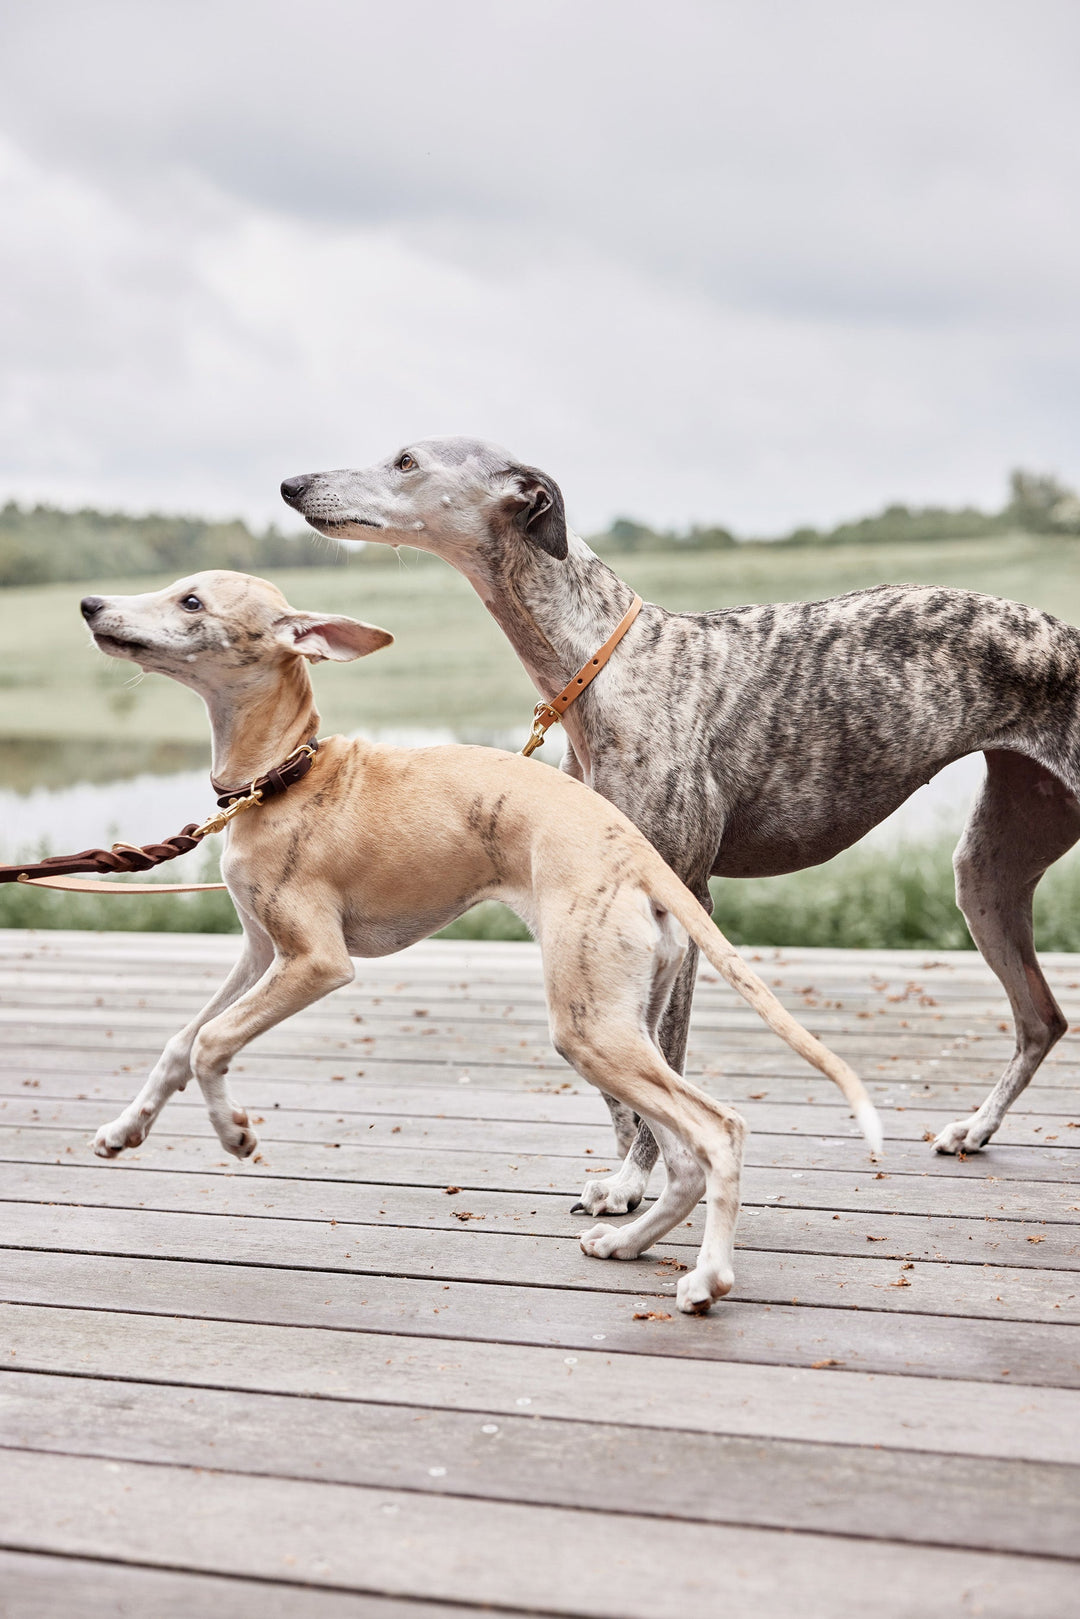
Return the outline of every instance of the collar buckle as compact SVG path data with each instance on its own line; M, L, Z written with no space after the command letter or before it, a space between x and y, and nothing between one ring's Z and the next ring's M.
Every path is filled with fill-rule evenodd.
M218 812L192 831L191 836L199 841L206 836L221 832L236 817L242 813L259 805L262 801L262 793L256 789L244 797L231 800L228 806Z

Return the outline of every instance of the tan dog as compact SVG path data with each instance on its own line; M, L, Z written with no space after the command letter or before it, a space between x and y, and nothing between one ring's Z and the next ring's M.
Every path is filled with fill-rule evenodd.
M690 939L779 1035L841 1087L874 1151L881 1145L878 1118L857 1075L796 1022L735 951L641 833L613 805L570 777L529 759L484 747L395 748L332 737L322 744L311 772L289 791L232 822L221 869L244 927L244 952L217 995L167 1046L142 1091L117 1120L99 1130L94 1149L105 1158L142 1142L167 1099L195 1075L224 1148L243 1159L257 1144L246 1117L225 1088L228 1066L249 1041L354 977L353 956L383 956L429 936L482 899L502 899L527 921L542 946L552 1043L580 1074L650 1121L664 1152L669 1182L655 1204L627 1226L597 1225L580 1239L587 1255L634 1258L688 1215L705 1192L705 1232L697 1266L678 1283L679 1308L700 1313L730 1290L745 1124L740 1116L679 1076L660 1055L656 1033ZM388 632L347 618L294 611L271 583L238 573L205 572L152 595L85 599L82 610L102 651L172 677L200 692L210 713L215 781L237 786L270 769L318 731L307 661L359 658L392 642Z

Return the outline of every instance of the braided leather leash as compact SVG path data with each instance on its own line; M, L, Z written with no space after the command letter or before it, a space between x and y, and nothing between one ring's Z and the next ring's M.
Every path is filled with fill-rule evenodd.
M156 894L223 890L224 883L181 884L126 884L92 880L76 874L93 872L118 874L148 871L198 847L204 837L221 831L233 818L281 794L305 776L312 767L320 743L313 737L265 774L234 790L224 790L211 778L220 812L201 824L189 823L178 833L157 843L139 846L116 842L110 849L88 849L75 854L49 857L39 862L0 866L0 883L14 881L67 891L118 894Z

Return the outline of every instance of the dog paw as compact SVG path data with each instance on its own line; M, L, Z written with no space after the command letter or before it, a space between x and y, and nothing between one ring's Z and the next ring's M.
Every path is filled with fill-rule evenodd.
M971 1153L980 1150L986 1143L992 1132L975 1115L966 1119L954 1122L946 1126L933 1141L933 1150L940 1154L948 1154Z
M623 1229L603 1224L599 1224L580 1236L580 1244L582 1251L588 1256L602 1259L613 1258L623 1259L637 1257L637 1249L625 1243Z
M93 1150L96 1155L108 1159L114 1158L123 1150L141 1145L146 1135L141 1125L129 1123L122 1117L100 1128L94 1138Z
M730 1291L734 1282L733 1272L728 1268L721 1268L709 1265L700 1265L679 1279L676 1298L678 1309L684 1313L699 1315L707 1313L714 1302L726 1296Z
M248 1158L253 1154L258 1144L258 1139L254 1131L246 1126L233 1128L222 1137L222 1144L231 1155L241 1160Z
M572 1206L571 1213L583 1212L595 1216L606 1214L614 1215L632 1212L640 1204L644 1191L638 1180L624 1181L616 1176L609 1180L591 1181L585 1185L578 1203Z
M250 1157L258 1145L258 1138L250 1126L248 1115L241 1107L231 1106L229 1111L222 1113L215 1109L211 1111L211 1122L222 1146L229 1154L241 1160Z

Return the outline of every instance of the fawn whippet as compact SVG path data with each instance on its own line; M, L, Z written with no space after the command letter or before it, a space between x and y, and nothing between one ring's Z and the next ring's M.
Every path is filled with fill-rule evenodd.
M224 1076L245 1043L354 977L351 957L385 955L432 934L482 898L501 898L526 919L541 943L553 1043L579 1073L649 1122L664 1154L669 1179L661 1197L627 1227L598 1226L581 1237L585 1252L596 1257L635 1257L706 1199L705 1231L697 1266L679 1282L679 1308L700 1313L730 1290L744 1128L740 1116L682 1078L663 1058L655 1036L691 940L780 1036L841 1087L873 1149L881 1144L877 1117L858 1077L796 1022L723 937L645 837L612 805L567 776L515 755L480 747L395 748L332 737L319 745L314 766L302 781L231 823L221 869L245 929L242 955L217 995L166 1047L143 1089L119 1118L99 1130L94 1149L106 1158L142 1141L170 1095L196 1077L220 1140L230 1153L245 1158L257 1144L245 1113L230 1097ZM295 612L272 584L245 575L217 571L198 574L155 594L84 599L82 611L101 650L192 686L207 704L213 736L213 780L219 786L257 776L313 738L319 725L306 661L361 658L392 641L387 631L341 616Z

